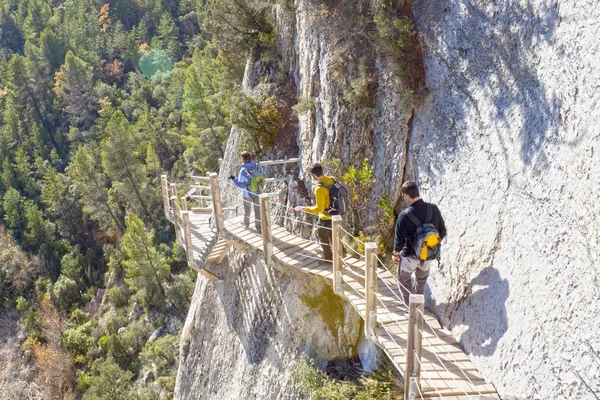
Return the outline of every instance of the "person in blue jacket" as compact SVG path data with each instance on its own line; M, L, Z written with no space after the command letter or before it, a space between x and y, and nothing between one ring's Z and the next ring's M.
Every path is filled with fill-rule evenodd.
M242 189L244 213L244 224L247 229L250 225L250 215L253 207L255 219L255 228L261 234L260 205L258 195L262 193L262 185L264 182L264 173L262 167L256 162L252 160L252 154L246 151L240 152L240 160L242 163L242 167L237 178L232 175L229 177L234 183L238 187Z

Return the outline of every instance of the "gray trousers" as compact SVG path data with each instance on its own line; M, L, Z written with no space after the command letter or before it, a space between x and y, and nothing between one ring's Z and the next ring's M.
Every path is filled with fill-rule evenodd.
M402 257L398 271L398 277L402 287L400 289L407 304L409 300L409 294L424 294L427 279L430 272L431 261L425 261L421 266L421 262L419 259L408 257ZM413 285L411 278L414 271L415 277L415 284Z
M260 206L259 199L258 195L251 195L251 198L243 198L244 214L244 224L248 229L250 222L250 216L252 209L254 209L255 225L256 230L260 233L262 228L261 224L260 215Z

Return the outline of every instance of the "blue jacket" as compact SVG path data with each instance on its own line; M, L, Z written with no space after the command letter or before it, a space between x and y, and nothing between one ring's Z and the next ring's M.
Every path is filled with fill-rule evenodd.
M233 180L236 186L242 189L242 193L244 198L250 198L251 194L248 190L248 186L250 185L251 179L249 173L246 171L252 171L257 168L257 163L253 161L248 161L243 164L238 177Z

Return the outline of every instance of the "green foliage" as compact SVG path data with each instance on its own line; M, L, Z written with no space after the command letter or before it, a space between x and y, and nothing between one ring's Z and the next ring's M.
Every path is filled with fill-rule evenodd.
M349 399L358 400L391 400L399 398L398 390L391 381L379 380L364 376L356 380L349 381L333 379L315 366L313 361L303 357L296 364L292 373L292 380L299 388L301 394L315 400L345 400Z
M164 286L167 280L170 276L170 271L164 255L160 253L153 243L153 232L147 232L143 223L134 213L126 220L127 231L123 238L123 244L121 249L125 257L123 264L125 268L125 280L128 285L142 302L146 306L158 305L165 300L166 296Z
M394 5L383 0L372 0L374 10L373 19L376 29L375 37L378 51L386 61L386 68L400 79L404 84L403 92L401 96L407 106L412 106L424 90L425 79L420 45L417 36L417 32L412 19L412 15L409 9L399 9Z
M379 209L383 211L382 220L382 224L391 224L395 222L394 207L389 196L387 195L382 195L377 205Z
M52 290L52 299L59 309L65 311L69 311L73 305L79 302L81 298L78 286L74 280L63 275L62 274L54 284Z
M177 360L179 352L179 339L177 336L168 334L157 339L156 340L147 342L141 354L141 361L147 365L153 365L159 377L160 376L168 376L176 373L177 369Z
M168 75L173 68L173 62L167 51L154 49L150 51L140 59L140 69L146 78L156 82L162 82Z
M83 397L84 400L129 400L131 397L130 386L133 375L130 371L122 370L119 366L110 356L107 360L99 359L92 364L92 373L87 380L89 388Z
M297 104L296 104L291 108L299 115L301 115L310 112L314 112L316 105L316 99L313 97L301 97L300 99L299 97Z
M67 328L63 332L63 341L66 348L75 356L85 356L93 344L91 335L93 327L91 322L86 322L82 324L74 327Z
M272 149L276 138L282 128L283 124L277 98L274 96L265 96L258 100L248 95L243 95L236 99L232 112L232 120L235 125L245 130L246 135L240 146L243 150L247 150L256 155L260 155Z
M236 71L229 67L222 53L216 52L215 48L210 44L203 50L195 49L192 59L192 64L186 69L185 78L183 107L184 111L183 117L186 124L186 130L188 135L184 136L183 141L187 148L186 153L194 162L196 167L204 172L213 171L218 165L218 159L223 157L225 143L231 129L231 104L234 96L240 88L235 82Z
M127 305L131 294L127 286L122 285L120 286L115 286L111 288L108 292L108 298L112 305L118 308L123 307Z
M351 165L345 173L344 173L342 178L344 183L348 188L350 200L352 205L352 210L357 213L359 226L363 228L362 215L363 211L370 205L369 196L372 186L375 181L373 169L369 164L367 159L363 159L360 169L358 169Z
M248 55L250 51L270 48L273 44L275 32L271 19L271 10L268 3L256 0L211 0L207 2L204 27L211 36L219 48L226 53L228 57L240 62Z
M353 105L362 108L372 107L374 105L377 80L374 72L369 70L367 66L367 61L365 57L360 57L358 65L358 74L355 79L351 80L350 87L344 89L344 100Z

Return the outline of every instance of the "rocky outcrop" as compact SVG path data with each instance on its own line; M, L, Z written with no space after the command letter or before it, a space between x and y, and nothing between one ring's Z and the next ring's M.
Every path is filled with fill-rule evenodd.
M451 328L486 379L494 383L501 393L528 398L578 398L585 395L576 373L589 382L597 382L596 364L587 342L600 351L600 281L598 263L600 168L597 155L600 135L599 91L593 82L600 81L598 30L600 26L600 9L594 1L416 1L414 10L423 47L429 96L416 114L410 148L409 176L418 180L426 198L440 204L450 230L441 269L432 273L430 304Z
M359 316L338 297L334 295L330 287L319 281L309 279L301 275L285 276L264 264L261 254L231 251L229 261L221 265L222 281L213 282L202 278L198 279L194 296L181 338L180 366L178 371L175 399L284 399L299 398L290 379L293 364L303 353L322 360L347 357L356 354L361 325Z

